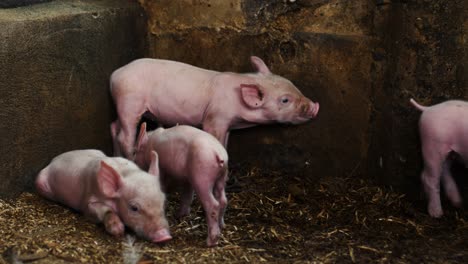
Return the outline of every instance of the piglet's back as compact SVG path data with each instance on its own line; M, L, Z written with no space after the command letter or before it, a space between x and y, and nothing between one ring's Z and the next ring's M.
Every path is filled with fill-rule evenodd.
M468 103L463 101L456 100L452 100L428 107L424 110L420 120L420 126L421 132L425 133L429 131L433 134L440 134L447 137L463 137L466 130L468 130ZM453 135L444 135L449 132Z
M36 188L40 194L50 199L67 205L77 210L82 210L82 202L86 193L90 192L93 185L94 176L100 168L100 161L106 157L101 151L95 150L76 150L61 154L53 159L50 164L39 173L36 182Z
M192 158L201 159L207 159L216 158L227 164L228 158L227 152L221 143L212 135L202 130L186 125L179 125L168 129L158 130L150 134L154 144L153 147L156 151L161 152L161 166L164 170L168 170L176 174L182 174L182 172L177 172L175 171L186 169L179 166L175 166L175 164L187 164L193 161Z

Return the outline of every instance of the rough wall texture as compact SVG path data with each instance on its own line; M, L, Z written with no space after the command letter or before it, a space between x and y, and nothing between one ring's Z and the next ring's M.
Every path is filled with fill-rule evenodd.
M0 132L0 196L7 196L32 187L32 181L38 171L48 163L52 157L69 150L87 148L101 149L110 154L111 146L109 126L113 112L113 107L108 89L108 79L112 71L135 58L144 56L145 22L141 8L135 3L115 0L89 1L58 0L53 2L12 9L0 9Z
M411 96L423 103L432 104L451 98L467 98L467 1L426 1L358 0L354 1L332 0L300 0L296 1L276 0L189 1L139 0L148 13L150 52L152 57L177 60L220 71L251 71L248 58L252 54L262 57L274 72L290 79L307 95L321 104L319 118L311 123L296 127L265 126L232 132L229 149L233 160L255 162L263 166L290 167L293 175L303 176L312 182L319 176L347 176L362 172L384 183L415 190L421 165L417 125L418 113L407 103Z
M371 97L373 86L371 79L379 78L372 69L375 63L372 53L377 41L372 32L372 23L374 14L372 1L271 1L178 1L176 5L177 13L165 13L171 4L167 1L140 1L149 14L150 42L150 55L155 57L182 61L202 67L223 71L251 72L249 56L256 55L262 57L273 72L291 80L310 98L320 102L321 108L318 119L305 125L291 127L266 126L234 131L231 135L229 146L232 161L250 161L262 166L287 166L293 172L309 177L329 176L349 174L362 164L367 156Z

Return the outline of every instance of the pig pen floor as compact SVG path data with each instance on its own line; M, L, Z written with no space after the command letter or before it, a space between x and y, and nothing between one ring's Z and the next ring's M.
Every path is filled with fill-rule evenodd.
M131 231L125 238L113 238L105 232L102 225L93 224L77 213L43 199L34 194L26 193L14 200L0 200L0 263L228 263L311 263L360 263L379 262L402 263L468 263L468 215L466 210L456 210L445 203L445 217L433 220L426 215L424 202L411 202L403 195L355 177L314 180L303 180L298 176L278 171L266 171L253 167L233 169L232 173L238 180L237 188L231 188L228 194L229 203L226 215L226 224L219 247L205 248L206 228L203 213L198 202L194 202L192 215L177 222L173 216L177 204L171 201L168 206L168 214L173 240L164 245L152 244L137 238L133 243Z

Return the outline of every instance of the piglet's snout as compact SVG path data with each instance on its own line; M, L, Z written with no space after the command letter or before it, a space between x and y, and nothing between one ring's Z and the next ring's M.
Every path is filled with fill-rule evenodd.
M167 241L172 239L172 237L168 229L161 229L157 231L151 234L150 235L150 239L153 241L151 242L159 243Z
M309 118L314 118L318 115L319 109L320 108L319 103L315 103L311 101L305 104L307 104L306 111L304 113L304 117Z

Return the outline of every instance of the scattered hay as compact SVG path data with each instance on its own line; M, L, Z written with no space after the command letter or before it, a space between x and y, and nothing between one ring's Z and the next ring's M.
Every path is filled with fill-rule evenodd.
M295 263L392 262L407 263L430 262L449 262L468 263L468 225L466 211L456 211L445 205L446 215L441 219L432 219L426 215L424 202L410 203L404 195L380 187L358 178L325 178L312 184L304 175L293 176L281 171L265 171L258 168L247 167L240 171L233 172L238 181L238 192L228 192L229 204L225 218L226 227L223 231L219 248L206 248L206 226L203 212L198 201L194 203L191 216L178 220L174 219L177 203L169 194L168 216L173 240L163 245L153 244L138 238L134 241L131 237L115 238L107 234L102 225L93 224L81 215L66 208L43 199L34 194L25 193L13 201L0 201L0 252L2 256L0 263L141 263L227 263L240 262Z

